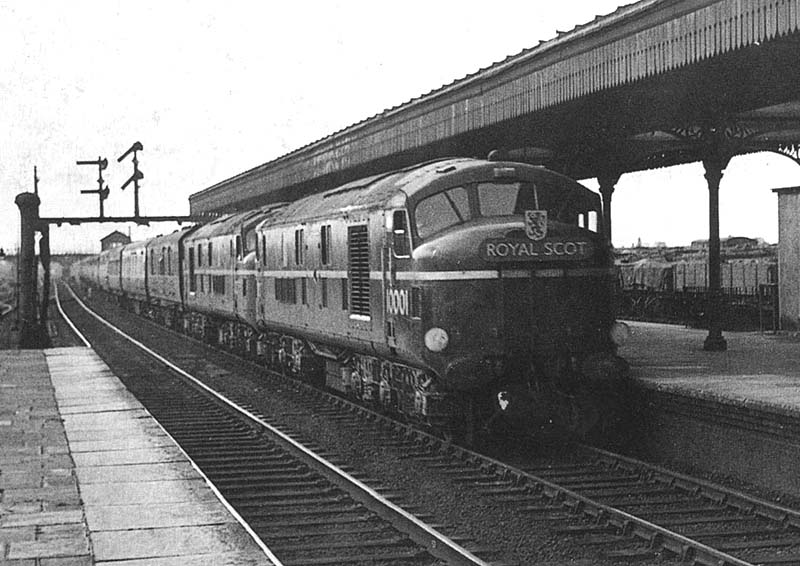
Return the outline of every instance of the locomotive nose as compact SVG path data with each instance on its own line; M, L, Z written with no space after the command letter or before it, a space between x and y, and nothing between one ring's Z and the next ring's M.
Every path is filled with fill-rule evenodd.
M478 353L461 356L453 360L447 365L444 375L444 380L450 388L466 390L486 386L504 374L506 365L504 359L499 356L483 355Z

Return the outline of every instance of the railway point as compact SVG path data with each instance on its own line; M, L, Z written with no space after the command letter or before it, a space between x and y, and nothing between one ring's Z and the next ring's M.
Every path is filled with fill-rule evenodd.
M40 350L0 350L0 488L0 564L12 566L79 566L97 564L179 566L208 564L221 565L266 565L273 564L223 504L180 449L114 375L91 348L69 347Z

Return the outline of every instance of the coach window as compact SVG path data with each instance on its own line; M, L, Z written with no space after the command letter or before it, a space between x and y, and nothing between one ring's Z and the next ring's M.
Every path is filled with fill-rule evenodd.
M212 254L212 242L208 242L208 253L207 257L208 261L207 263L209 267L213 265Z
M151 249L150 252L150 271L152 275L155 275L156 271L155 252L155 250Z
M173 274L172 269L172 248L168 246L167 251L167 272L168 276Z
M241 235L236 235L236 257L237 259L241 259L243 254L242 246L242 242Z
M392 242L394 255L401 258L410 256L410 248L407 218L404 210L395 210L392 216Z
M430 196L420 201L415 208L415 220L418 235L423 239L454 225L462 223L470 219L469 201L467 191L462 187L456 187Z
M198 244L197 247L197 266L201 268L203 264L202 259L203 257L202 244Z

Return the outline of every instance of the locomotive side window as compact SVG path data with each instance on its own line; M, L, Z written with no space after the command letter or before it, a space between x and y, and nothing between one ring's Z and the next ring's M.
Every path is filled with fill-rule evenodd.
M296 286L295 279L279 278L275 278L275 296L277 301L286 304L292 304L296 303Z
M462 223L470 219L469 201L467 191L462 187L456 187L430 196L420 201L415 210L415 219L418 233L421 238L425 238L451 226Z
M588 212L588 225L585 227L591 231L596 232L598 231L598 215L597 211L592 210Z
M410 304L411 318L414 319L421 319L422 315L422 289L419 287L412 287L411 292L411 306Z
M410 249L409 236L406 215L404 210L397 210L393 212L392 221L392 240L393 250L396 257L410 257Z
M331 225L325 225L320 228L320 256L322 265L330 265L331 261L332 242L331 241Z
M296 229L295 232L295 265L302 265L304 258L304 238L303 229Z
M196 284L195 274L194 253L194 247L190 245L187 249L188 253L188 261L187 261L189 269L188 281L189 283L189 293L195 293L197 285Z
M225 295L225 276L220 276L214 275L216 276L211 276L211 286L214 294Z

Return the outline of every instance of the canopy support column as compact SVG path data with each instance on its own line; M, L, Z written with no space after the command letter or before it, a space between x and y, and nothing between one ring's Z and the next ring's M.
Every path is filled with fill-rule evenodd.
M615 174L603 174L598 176L599 189L602 197L602 203L603 225L604 235L609 246L612 246L612 225L611 210L612 196L615 189L615 185L619 180L622 174L613 173Z
M727 349L727 343L722 334L721 305L720 248L719 223L719 188L721 179L728 160L723 158L712 158L703 161L709 193L709 229L708 252L708 296L707 313L709 333L704 342L704 350L711 351L723 351Z

